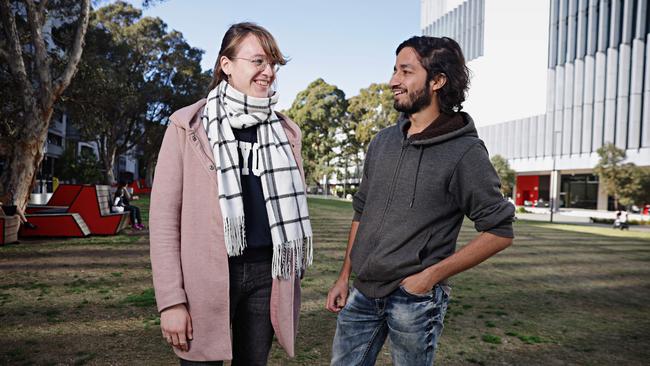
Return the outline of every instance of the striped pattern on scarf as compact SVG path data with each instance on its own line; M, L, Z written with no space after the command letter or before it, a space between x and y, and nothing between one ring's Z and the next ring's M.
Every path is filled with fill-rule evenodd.
M313 259L312 231L308 211L305 187L288 139L279 119L273 110L278 98L277 93L268 98L255 98L242 93L223 81L208 94L207 100L202 119L217 166L219 201L223 219L226 248L229 256L241 255L246 245L245 226L237 142L231 128L239 129L258 125L257 134L262 171L260 175L273 243L272 278L289 278L293 272L299 277Z

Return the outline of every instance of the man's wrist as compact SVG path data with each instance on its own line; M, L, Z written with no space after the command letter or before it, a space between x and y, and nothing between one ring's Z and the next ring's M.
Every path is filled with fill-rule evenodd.
M430 284L432 288L434 286L442 280L439 273L439 268L437 264L435 264L431 266L426 268L425 271L427 278L430 280Z
M347 284L348 283L349 283L350 274L349 273L341 272L339 275L338 279L337 277L337 282L343 282Z

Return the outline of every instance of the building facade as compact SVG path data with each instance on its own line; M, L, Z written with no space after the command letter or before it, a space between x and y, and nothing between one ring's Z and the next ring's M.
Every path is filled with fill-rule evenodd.
M546 206L553 200L558 203L555 207L599 209L614 209L612 200L604 191L592 170L599 160L597 150L609 142L626 151L627 161L640 166L650 166L650 45L647 41L650 34L648 0L551 0L549 4L545 100L547 105L543 112L479 127L479 134L492 154L505 156L517 174L514 198L517 204ZM529 90L516 90L528 94Z
M37 183L32 193L34 203L45 203L47 199L54 191L56 183L59 179L57 171L57 162L62 159L66 150L73 150L73 156L77 157L81 155L84 150L93 153L99 160L98 146L95 142L82 140L78 130L73 126L69 119L69 116L60 110L56 110L53 116L48 130L48 134L44 151L44 157L37 175ZM139 166L135 148L128 153L118 156L114 165L114 176L118 179L124 179L130 181L138 179ZM76 182L79 183L88 183L86 182Z

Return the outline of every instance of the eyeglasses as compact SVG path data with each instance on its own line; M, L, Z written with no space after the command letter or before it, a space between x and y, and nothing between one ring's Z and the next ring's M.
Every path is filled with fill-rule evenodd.
M238 57L232 57L232 59L238 59L245 60L250 62L260 71L264 70L268 64L269 65L270 65L273 72L276 73L279 71L281 65L270 62L267 60L263 58L255 58L251 59Z

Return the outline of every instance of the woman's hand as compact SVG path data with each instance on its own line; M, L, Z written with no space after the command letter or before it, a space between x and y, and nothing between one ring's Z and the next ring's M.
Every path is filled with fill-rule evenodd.
M191 318L186 308L185 304L178 304L162 311L161 316L161 328L163 338L171 345L182 351L188 351L189 347L188 340L193 340Z

